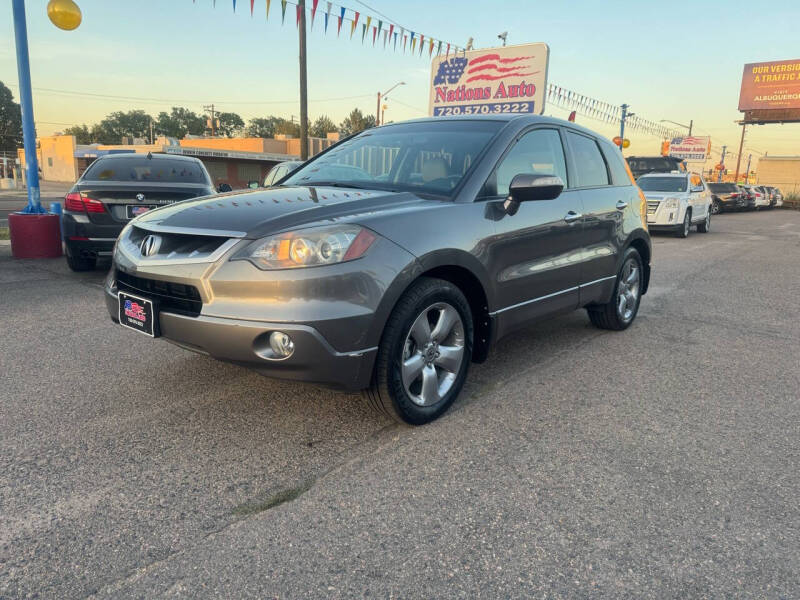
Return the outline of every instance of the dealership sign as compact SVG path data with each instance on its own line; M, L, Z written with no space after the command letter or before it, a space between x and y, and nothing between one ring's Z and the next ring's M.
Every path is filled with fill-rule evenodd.
M669 150L669 155L676 158L692 161L705 161L711 147L710 137L696 137L690 136L686 137L673 138L670 143Z
M441 55L434 58L432 64L429 103L429 114L433 116L443 116L479 114L523 113L542 114L544 109L549 53L549 47L543 43L528 44L469 51L445 56Z
M784 111L788 109L800 109L800 59L746 64L744 68L739 101L739 111L758 111L767 109L771 110Z

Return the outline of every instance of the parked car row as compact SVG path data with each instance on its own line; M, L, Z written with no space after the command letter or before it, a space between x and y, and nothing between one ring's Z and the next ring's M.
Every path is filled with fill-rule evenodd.
M712 193L712 214L718 214L722 212L768 209L783 205L783 197L781 191L777 188L769 186L727 183L709 183L709 187Z

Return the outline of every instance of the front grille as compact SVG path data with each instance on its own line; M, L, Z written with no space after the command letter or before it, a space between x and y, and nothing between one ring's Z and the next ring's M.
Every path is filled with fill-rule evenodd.
M199 316L202 308L202 301L198 290L195 286L138 277L116 270L115 275L119 291L142 295L146 298L157 300L160 310L192 317Z
M659 201L647 201L647 214L650 215L654 215L660 203Z
M120 241L131 255L137 257L141 256L140 246L145 237L152 236L158 239L157 252L152 255L145 257L149 260L211 260L214 255L229 239L225 237L204 235L152 232L146 229L134 226L129 231Z

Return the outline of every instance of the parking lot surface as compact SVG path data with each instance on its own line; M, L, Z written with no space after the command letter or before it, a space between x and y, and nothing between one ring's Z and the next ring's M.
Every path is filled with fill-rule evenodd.
M592 329L583 311L541 323L500 342L487 363L474 366L462 397L440 421L420 428L403 427L369 413L358 397L269 379L122 329L107 318L101 292L103 273L71 274L63 261L16 261L4 245L0 254L0 597L488 597L796 597L800 588L800 374L800 213L788 211L715 216L711 233L682 239L654 236L653 280L636 323L624 333Z

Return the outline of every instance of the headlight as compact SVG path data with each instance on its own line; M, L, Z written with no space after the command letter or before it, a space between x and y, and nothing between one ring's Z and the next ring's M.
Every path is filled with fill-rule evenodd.
M377 235L365 228L354 225L334 225L282 233L260 239L246 246L234 256L232 260L247 259L260 268L266 270L283 269L316 266L339 263L360 258L376 239Z
M679 199L675 197L669 197L664 200L665 206L668 209L674 209L678 207L679 203Z

